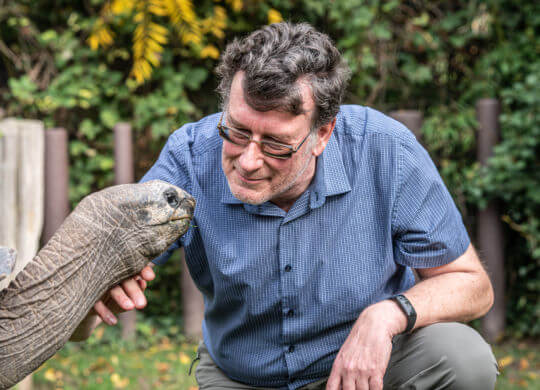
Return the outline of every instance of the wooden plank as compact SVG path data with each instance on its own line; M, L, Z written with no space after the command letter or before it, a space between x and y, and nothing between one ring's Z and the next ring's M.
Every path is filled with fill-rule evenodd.
M17 176L18 146L17 131L17 125L15 119L7 119L0 121L0 213L2 216L2 222L0 225L0 245L15 248L17 243L16 233L17 229L17 204L16 200Z
M14 270L11 276L0 284L0 288L6 287L24 267L27 263L31 261L39 249L39 241L43 225L44 167L44 127L42 122L34 120L20 120L11 118L0 121L0 212L2 219L0 226L0 245L16 248L18 255ZM33 386L31 374L17 385L22 390L30 390Z
M19 147L18 174L18 188L17 199L18 203L17 244L18 256L25 260L31 260L39 249L39 242L43 226L44 184L44 127L42 122L35 120L18 120Z

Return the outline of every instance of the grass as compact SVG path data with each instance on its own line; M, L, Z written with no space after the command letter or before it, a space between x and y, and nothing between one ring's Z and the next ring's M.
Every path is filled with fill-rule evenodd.
M493 351L497 359L500 373L497 383L497 389L503 390L512 389L540 389L540 365L539 346L538 341L534 341L526 342L527 341L515 342L507 341L493 347Z
M192 390L197 389L194 375L188 375L190 365L196 354L196 344L185 339L171 319L159 322L140 321L137 326L138 335L135 342L125 342L120 340L118 327L99 327L86 343L69 343L34 374L34 388L39 389L151 389L157 388L168 389ZM499 363L501 373L497 383L497 390L518 389L540 389L540 358L538 354L538 343L516 342L506 342L492 348Z

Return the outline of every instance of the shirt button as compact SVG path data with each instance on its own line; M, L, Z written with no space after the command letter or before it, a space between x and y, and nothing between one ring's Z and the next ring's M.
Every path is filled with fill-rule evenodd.
M292 266L290 265L286 265L285 268L284 268L286 272L290 272L292 270Z
M290 345L288 349L289 354L290 353L293 353L295 349L294 345Z
M293 309L289 309L287 312L287 316L290 317L292 317L294 315L294 311Z

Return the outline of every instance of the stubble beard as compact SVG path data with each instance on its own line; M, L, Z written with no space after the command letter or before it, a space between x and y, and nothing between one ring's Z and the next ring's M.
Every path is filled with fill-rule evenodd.
M233 190L228 177L227 179L229 186L229 188L234 197L245 203L253 205L259 205L276 198L290 190L297 182L299 178L303 175L310 164L312 156L306 160L304 165L298 172L290 182L280 189L284 182L278 182L275 186L271 187L271 193L265 196L253 196L247 197L240 194ZM311 154L311 150L313 145L311 133L308 140L309 144L308 144L306 149L304 149L302 157L304 157L309 154Z

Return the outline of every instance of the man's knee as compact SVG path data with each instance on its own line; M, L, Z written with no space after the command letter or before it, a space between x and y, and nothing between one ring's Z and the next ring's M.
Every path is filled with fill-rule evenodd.
M489 346L478 333L468 326L457 323L439 323L422 328L409 335L400 335L395 338L391 357L384 381L384 389L431 389L435 388L448 389L494 389L497 373L496 361Z
M423 339L423 348L427 358L433 362L440 362L441 369L452 376L452 384L449 388L458 389L494 389L497 375L497 366L491 348L475 330L468 326L458 323L439 323L424 328L417 331L417 336Z

